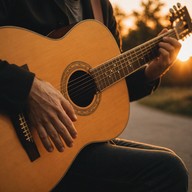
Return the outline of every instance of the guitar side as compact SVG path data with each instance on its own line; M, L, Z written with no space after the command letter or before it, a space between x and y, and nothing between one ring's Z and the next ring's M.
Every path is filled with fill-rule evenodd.
M42 156L35 161L31 163L20 144L17 138L13 127L8 117L0 115L0 136L1 134L0 147L1 156L0 165L0 191L34 191L50 191L64 175L77 155L84 147L90 143L106 141L119 135L123 130L128 122L129 104L126 82L123 80L103 91L100 95L100 100L96 110L88 115L78 115L78 121L74 123L79 136L75 139L73 148L65 147L65 153L60 153L55 149L53 153L48 153L43 147L35 130L31 131L38 149ZM59 89L63 73L68 65L75 61L81 61L87 63L93 68L106 61L120 54L119 48L111 34L103 25L98 22L89 20L91 21L84 21L77 25L72 29L62 38L53 40L31 32L17 28L0 28L0 59L9 61L9 63L15 63L20 66L27 64L30 70L34 72L38 78L42 79L51 83L55 88Z

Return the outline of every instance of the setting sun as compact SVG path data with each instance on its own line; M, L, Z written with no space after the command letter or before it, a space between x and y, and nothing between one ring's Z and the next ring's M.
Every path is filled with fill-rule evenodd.
M182 46L181 50L178 56L178 58L179 60L185 62L183 61L187 61L191 56L192 58L192 36L185 39L185 40L181 42Z
M131 28L133 29L135 27L134 22L131 17L131 12L134 10L140 10L140 6L141 0L130 1L124 0L118 1L120 0L110 0L113 6L117 5L118 6L129 15L129 17L125 19L124 24L125 28L126 29L122 30L123 35L128 33L128 32L127 28ZM178 59L183 62L187 61L191 56L192 58L192 37L188 37L183 41L181 41L182 47L180 52L178 56ZM168 13L170 8L177 4L178 0L174 0L166 1L162 0L163 3L165 3L165 5L163 9L163 14ZM191 12L192 14L192 1L184 0L180 0L180 2L182 6L186 6L190 14ZM192 18L192 15L191 16Z

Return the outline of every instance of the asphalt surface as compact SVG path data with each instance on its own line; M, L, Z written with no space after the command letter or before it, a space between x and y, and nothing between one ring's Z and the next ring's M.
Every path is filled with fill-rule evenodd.
M192 192L192 118L188 118L163 112L162 111L146 107L141 105L136 102L131 103L131 108L129 121L127 126L123 132L119 137L124 138L131 140L157 145L169 148L176 152L183 160L189 172L189 192Z

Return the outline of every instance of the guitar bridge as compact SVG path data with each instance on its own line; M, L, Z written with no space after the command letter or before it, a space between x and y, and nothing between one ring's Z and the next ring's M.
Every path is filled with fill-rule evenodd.
M19 114L20 127L24 136L26 141L33 142L33 138L28 126L28 125L25 118L23 114L21 114L23 113Z
M34 141L30 130L28 124L26 117L28 117L23 113L20 113L12 115L10 117L15 129L15 130L20 142L28 156L31 162L35 161L36 159L40 157L40 154Z

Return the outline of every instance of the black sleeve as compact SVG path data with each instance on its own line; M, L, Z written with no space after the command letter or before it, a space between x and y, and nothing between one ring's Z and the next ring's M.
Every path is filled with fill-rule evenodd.
M33 82L34 76L34 74L23 69L13 64L9 64L5 61L0 61L0 110L2 110L8 112L13 112L20 111L26 104L28 96L29 93Z
M16 1L12 0L0 0L0 26L8 25L10 24L11 16L11 11L12 11L14 7L14 2Z
M153 81L147 81L145 74L145 67L144 67L140 69L126 78L126 81L129 92L130 101L135 101L140 99L144 97L153 93L158 87L160 83L160 78L157 79Z
M128 86L130 101L134 101L142 98L152 93L158 86L160 82L160 79L150 82L147 81L145 74L145 67L143 67L127 77L126 80L127 86ZM106 16L104 13L104 19L106 19L108 17L106 24L111 32L112 33L121 49L121 39L118 30L116 21L114 16L113 9L109 1L108 2L108 14L110 15Z
M20 111L26 103L28 95L30 91L34 77L34 74L23 69L13 64L10 64L6 61L2 61L1 54L0 52L0 110L3 111L9 112ZM0 26L3 26L10 25L11 18L11 14L10 14L14 7L14 0L0 0Z

